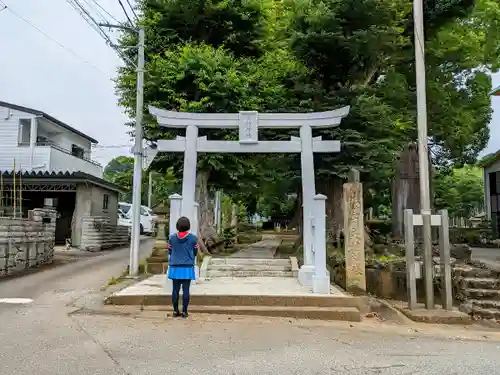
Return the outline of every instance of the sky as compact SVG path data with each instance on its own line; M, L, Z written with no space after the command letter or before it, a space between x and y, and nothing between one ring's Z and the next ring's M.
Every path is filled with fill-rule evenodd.
M93 152L93 158L104 165L116 156L130 154L130 138L126 133L128 129L124 124L127 120L117 102L112 79L116 77L116 70L122 63L115 51L108 46L97 32L91 28L66 0L0 0L0 9L4 3L8 8L0 12L0 100L37 109L49 114L98 140L99 144ZM483 154L500 150L500 97L494 97L491 102L495 111L491 125L491 139ZM123 21L125 16L117 0L95 0L118 20ZM500 73L493 76L493 87L500 86ZM82 3L95 4L94 0L83 0Z

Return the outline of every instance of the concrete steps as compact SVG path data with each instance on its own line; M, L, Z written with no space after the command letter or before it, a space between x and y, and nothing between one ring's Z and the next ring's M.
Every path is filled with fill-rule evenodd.
M189 312L214 314L235 315L260 316L275 317L281 317L303 319L336 320L357 322L361 321L360 311L354 307L305 307L261 306L191 306Z
M290 264L290 259L269 259L247 258L227 258L211 258L210 263L211 266L226 265L263 265L286 266Z
M249 265L241 264L221 264L216 266L217 271L291 271L291 265L289 261L287 265L275 264L264 265L258 264L247 264Z
M203 276L208 278L223 277L293 277L295 276L292 270L291 259L268 259L246 258L211 258L207 266L206 272L203 272Z
M266 270L227 270L209 269L206 274L208 278L221 277L293 277L292 271Z
M360 310L364 303L360 297L326 295L328 296L309 295L305 296L287 295L199 295L191 294L190 312L199 313L279 317L306 319L337 320L361 322L361 314ZM152 309L169 309L171 298L171 294L162 294L160 295L129 295L112 295L104 302L108 305L130 305L143 306Z

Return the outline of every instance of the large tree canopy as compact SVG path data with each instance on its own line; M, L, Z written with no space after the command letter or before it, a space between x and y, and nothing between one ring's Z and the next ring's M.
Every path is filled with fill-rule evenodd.
M141 23L146 29L147 41L145 103L176 111L207 112L236 112L242 110L285 112L323 111L345 105L351 105L351 113L338 128L317 131L325 139L337 139L343 142L342 153L316 156L317 190L328 196L330 224L336 226L335 212L339 212L339 187L349 168L360 168L372 198L377 191L387 192L395 160L404 145L416 139L416 111L412 0L291 0L283 1L261 0L141 0ZM488 125L491 115L488 93L491 83L488 72L498 70L500 49L492 40L499 40L500 6L493 0L427 0L424 4L429 136L434 162L444 166L459 165L475 159L488 140ZM257 207L263 195L274 199L283 179L287 178L286 190L299 191L300 163L297 155L211 155L199 155L198 172L208 186L221 188ZM120 71L117 87L121 105L133 116L135 106L135 71L127 66ZM153 143L161 137L174 138L180 131L160 129L151 116L146 116L144 124L146 139ZM182 163L178 155L166 154L155 161L154 169L165 171L171 167L180 178ZM205 132L200 133L211 139L236 139L236 132L224 130ZM265 139L289 138L294 132L266 132L260 134ZM134 45L135 36L127 34L121 39L124 46ZM266 192L257 193L265 186Z

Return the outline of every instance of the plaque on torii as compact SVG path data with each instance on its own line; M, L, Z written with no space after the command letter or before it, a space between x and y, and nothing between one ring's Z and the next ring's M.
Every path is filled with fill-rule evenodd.
M316 277L316 285L320 285L319 290L329 289L329 277L325 276L326 268L316 275L313 256L314 237L312 233L312 223L309 219L314 212L316 192L315 188L314 153L332 153L339 152L341 148L340 142L335 140L324 140L320 137L312 137L312 129L338 126L343 118L349 114L349 106L331 111L306 113L259 113L255 111L244 111L237 113L192 113L168 111L150 106L148 111L157 119L159 126L170 128L186 128L186 134L173 140L158 140L156 150L150 153L149 164L157 152L184 152L184 161L182 191L182 215L194 220L197 156L198 152L213 153L301 153L301 163L303 208L304 263L299 272L299 281L304 285L313 286L313 276ZM259 141L257 132L262 128L274 129L293 128L300 128L300 137L293 137L288 141ZM198 128L219 129L230 128L239 129L239 140L207 140L207 137L198 137ZM321 283L318 284L318 274L321 274Z

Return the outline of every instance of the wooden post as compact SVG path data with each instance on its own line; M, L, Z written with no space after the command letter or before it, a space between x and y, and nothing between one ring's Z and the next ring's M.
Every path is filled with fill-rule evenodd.
M344 232L346 275L346 290L351 293L356 294L366 294L366 288L364 234L363 196L362 185L359 181L359 174L353 171L352 176L354 179L358 178L358 182L348 182L343 185L344 195L343 194L344 212Z

